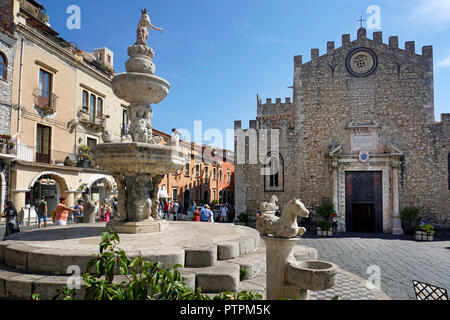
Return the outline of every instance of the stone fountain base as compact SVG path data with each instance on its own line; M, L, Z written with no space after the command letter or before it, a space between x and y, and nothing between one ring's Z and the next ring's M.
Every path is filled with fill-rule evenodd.
M109 229L111 229L120 234L126 234L157 233L169 230L169 222L165 220L159 220L155 221L145 220L147 221L135 222L122 222L112 221L107 223L106 226Z

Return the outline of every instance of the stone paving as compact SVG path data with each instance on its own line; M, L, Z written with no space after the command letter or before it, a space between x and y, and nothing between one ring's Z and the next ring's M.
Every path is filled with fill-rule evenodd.
M415 296L412 281L417 280L441 287L450 290L450 241L418 242L407 236L400 237L383 234L378 235L345 233L331 238L320 238L306 234L300 242L301 245L312 247L318 249L319 259L335 263L342 269L350 272L364 279L368 279L367 268L373 265L379 266L381 274L381 290L394 300L415 300Z

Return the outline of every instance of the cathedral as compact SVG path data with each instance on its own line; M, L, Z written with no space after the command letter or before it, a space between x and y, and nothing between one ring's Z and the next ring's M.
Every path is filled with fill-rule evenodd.
M434 223L436 229L448 230L450 211L450 113L442 114L439 122L435 121L434 109L433 46L424 46L420 54L416 53L415 42L409 41L400 49L397 36L391 36L385 44L381 32L373 32L373 39L368 39L366 28L359 28L356 39L352 41L349 34L343 34L341 47L336 47L333 41L327 42L327 52L321 56L318 49L311 49L311 61L306 61L300 56L294 56L293 98L263 100L257 96L257 119L250 121L248 129L242 128L242 121L235 121L235 189L236 213L257 211L261 201L269 202L272 196L278 196L280 209L292 198L299 198L312 210L323 204L332 204L338 216L340 231L403 234L399 211L406 207L417 207L426 219ZM269 147L275 142L280 144L275 150ZM261 170L268 166L277 170Z

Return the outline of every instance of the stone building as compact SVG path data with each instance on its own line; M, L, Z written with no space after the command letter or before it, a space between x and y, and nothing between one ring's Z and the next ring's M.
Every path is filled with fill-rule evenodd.
M194 143L189 143L184 141L180 141L180 145L184 150L187 157L187 162L184 169L164 177L159 187L161 200L177 201L186 211L194 200L198 203L225 203L234 204L234 156L232 152L228 150L220 150L205 145L201 146ZM167 142L170 138L170 135L154 129L153 134L163 137Z
M415 42L406 42L404 48L399 48L397 36L390 37L388 43L383 43L382 32L374 32L373 39L368 39L365 28L360 28L354 41L346 34L342 36L342 46L337 48L333 41L327 42L327 52L321 56L318 49L311 49L311 61L305 62L301 56L294 56L293 100L269 99L264 104L258 95L257 108L257 120L251 120L249 129L243 131L241 121L235 121L236 143L235 153L236 177L236 212L255 211L259 201L269 201L272 195L277 195L281 207L294 197L302 199L309 208L314 209L325 203L332 203L339 217L339 229L343 231L379 232L399 234L403 232L399 217L399 211L405 207L416 207L439 228L448 228L450 208L450 180L449 176L450 144L450 114L442 114L439 122L434 121L433 50L431 46L423 46L421 54L416 53ZM262 153L265 135L268 148L276 139L280 149ZM247 150L259 140L260 155L256 161L256 152ZM264 163L273 170L263 173ZM245 153L239 151L244 141L246 146Z

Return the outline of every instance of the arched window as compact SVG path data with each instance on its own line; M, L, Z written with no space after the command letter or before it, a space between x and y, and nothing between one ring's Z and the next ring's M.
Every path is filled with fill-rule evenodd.
M262 171L264 177L265 187L265 191L284 191L284 161L281 155L277 153L269 153L266 160L267 165L265 165Z
M8 63L5 55L1 52L0 53L0 79L7 80L7 73Z

